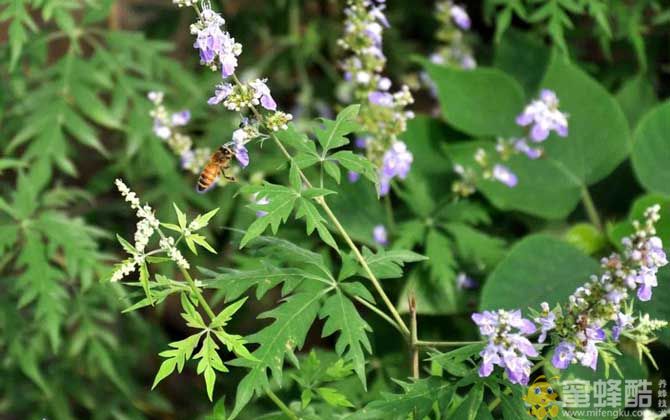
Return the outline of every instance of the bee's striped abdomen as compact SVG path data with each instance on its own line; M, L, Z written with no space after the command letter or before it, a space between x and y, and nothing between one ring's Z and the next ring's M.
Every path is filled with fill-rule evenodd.
M209 190L213 186L215 181L218 177L220 169L219 165L213 162L209 162L205 167L201 173L198 181L197 188L197 192L203 193Z

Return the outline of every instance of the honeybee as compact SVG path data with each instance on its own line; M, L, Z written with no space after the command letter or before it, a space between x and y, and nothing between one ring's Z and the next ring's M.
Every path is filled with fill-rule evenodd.
M199 177L196 189L199 193L207 192L213 186L220 175L229 181L234 182L236 177L227 174L225 171L230 167L231 160L235 157L234 151L226 143L217 149L211 156L209 161L202 171Z

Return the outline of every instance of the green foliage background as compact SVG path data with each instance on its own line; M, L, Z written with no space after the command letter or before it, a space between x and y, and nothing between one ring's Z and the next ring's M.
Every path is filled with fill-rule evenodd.
M291 196L296 181L285 175L285 160L271 144L251 149L252 165L239 175L241 182L198 196L194 177L180 170L178 160L153 133L147 91L163 90L169 107L193 111L189 132L198 145L215 147L231 138L236 116L205 105L220 75L201 69L187 29L194 15L167 2L90 0L0 0L0 391L0 418L222 418L236 399L250 401L239 418L281 418L258 384L266 383L307 417L399 418L431 414L436 399L445 418L492 418L484 403L484 382L472 386L462 367L480 349L467 346L461 354L429 353L433 370L463 379L453 386L432 376L408 383L409 357L396 331L357 300L375 301L354 267L334 266L330 246L337 247L328 226L313 215L311 200L298 197L294 217L276 233L292 209L257 220L247 196L269 190L259 180L276 184L275 199ZM410 291L416 294L421 337L428 339L478 340L468 314L478 308L513 308L563 300L597 268L597 259L617 248L633 219L651 202L662 203L661 238L670 244L670 107L668 103L667 48L670 8L657 1L495 0L467 3L475 29L470 37L481 68L467 71L430 64L426 59L435 46L432 2L387 1L392 26L385 39L389 76L418 86L419 72L426 71L437 85L437 99L425 89L417 90L416 116L403 137L415 158L410 178L395 187L387 209L369 183L328 180L325 187L337 191L330 204L354 240L368 248L365 255L404 315ZM254 347L262 367L252 370L234 369L217 383L212 406L193 364L150 389L163 360L158 354L191 333L180 318L180 300L170 297L153 309L121 313L144 295L106 281L120 254L114 235L132 232L136 220L112 185L120 177L156 208L160 220L174 221L173 202L191 216L220 207L204 234L218 253L191 258L214 306L249 296L231 323ZM347 168L360 164L349 154L345 129L336 144L324 144L313 117L332 117L344 108L344 89L337 65L343 1L274 0L251 2L228 0L215 5L226 16L228 30L246 47L241 66L247 74L267 77L279 104L297 117L286 142L299 130L315 131L323 149L342 147L330 157ZM452 163L467 163L476 147L492 148L494 136L520 134L513 119L542 86L558 91L562 109L570 114L570 137L547 142L547 160L513 159L510 166L523 182L513 189L483 180L474 198L457 201L451 196ZM665 330L651 347L661 370L647 369L629 355L621 362L628 377L660 378L667 374L669 335ZM670 272L664 271L654 300L643 307L658 319L669 317ZM522 418L516 387L511 396L497 393L503 402L495 417ZM392 238L391 250L377 249L371 231L379 223L388 224ZM264 232L270 223L278 238L241 252L236 246ZM461 270L480 280L480 290L461 291L454 281ZM582 197L590 192L604 226L589 224ZM168 366L181 370L178 357L193 350L182 346L168 357ZM294 340L296 353L271 344L273 339ZM288 282L292 275L322 279L318 284ZM159 273L172 280L181 276L167 266ZM269 273L286 275L284 280L266 284ZM491 378L485 385L493 391L501 378Z

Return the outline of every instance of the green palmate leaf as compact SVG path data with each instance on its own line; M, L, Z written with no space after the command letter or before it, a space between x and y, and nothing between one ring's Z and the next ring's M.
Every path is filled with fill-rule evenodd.
M249 227L240 244L240 248L244 247L249 241L259 236L270 226L275 234L281 224L285 223L288 219L293 209L295 202L299 197L298 193L292 189L279 185L271 184L266 182L261 186L247 186L242 189L243 193L256 194L258 199L266 198L269 202L266 204L253 204L249 206L252 210L266 212L267 214L256 219Z
M475 364L470 362L472 359L478 357L479 353L485 348L485 343L479 344L471 344L449 352L445 353L438 352L436 351L430 354L430 360L434 362L451 374L456 376L463 377L469 374L472 370Z
M207 226L210 220L216 215L220 208L216 208L203 215L198 215L189 225L189 230L196 231L203 228Z
M276 135L282 143L297 150L298 152L294 159L300 168L305 168L313 165L321 160L321 156L317 153L315 143L304 134L296 130L294 124L289 124L288 129L277 132Z
M321 239L327 244L337 250L339 250L338 246L327 227L325 218L320 213L316 206L309 199L300 198L297 210L295 216L297 219L304 218L306 223L306 228L307 234L311 234L316 229Z
M323 162L323 167L327 175L328 174L338 185L340 182L341 176L341 172L339 166L334 162L330 160L327 160Z
M373 330L360 315L351 300L347 297L338 288L337 292L327 298L324 303L319 314L320 318L326 318L322 334L325 338L339 331L339 336L336 342L335 349L338 355L342 356L345 361L351 360L354 369L365 389L366 387L365 358L365 352L371 353L371 346L367 334Z
M142 262L142 263L139 267L139 280L145 292L146 297L149 299L149 304L153 305L154 299L150 288L149 279L149 275L148 268L146 262Z
M350 171L352 171L361 174L372 182L376 184L378 183L378 176L376 167L366 158L362 155L356 154L350 151L339 151L331 155L330 155L328 159L332 159Z
M383 399L374 401L369 404L364 408L353 414L345 418L349 420L366 419L393 419L404 420L411 416L417 419L422 419L430 413L435 405L443 407L450 402L446 400L448 391L451 385L436 377L423 378L411 383L396 381L402 387L403 392L399 394L384 394Z
M316 136L323 150L324 154L330 150L336 148L346 145L350 142L345 136L356 131L358 127L356 120L360 109L360 105L350 105L341 111L337 116L335 121L324 119L320 120L323 124L323 128L319 128L315 130Z
M203 273L211 277L205 281L206 286L220 290L228 301L239 297L250 288L256 287L256 298L261 299L267 291L284 282L282 291L282 295L288 294L301 282L309 276L304 270L291 268L285 269L267 265L260 269L243 271L228 269L222 269L218 272L202 269Z
M215 371L226 372L228 371L217 352L219 348L218 344L217 344L208 332L205 334L200 351L194 355L194 359L200 359L197 368L197 374L203 374L205 380L207 393L211 402L213 399L213 391L216 379L216 375Z
M487 280L482 292L480 308L487 310L520 308L527 314L527 307L538 307L544 300L551 303L565 301L574 290L588 280L591 274L596 274L600 268L598 262L584 254L567 243L547 235L532 235L525 238L515 245L504 260L502 260Z
M437 65L424 60L422 64L437 87L442 114L448 123L457 129L473 136L511 136L520 134L520 129L515 123L515 117L524 107L524 96L521 88L514 79L497 69L480 67L475 70L463 70Z
M60 347L60 329L63 324L67 310L69 295L61 282L64 280L64 274L50 265L48 260L47 247L42 241L41 235L36 232L28 230L25 234L25 239L18 257L16 266L23 269L23 273L16 279L15 286L19 292L18 308L23 308L32 303L32 313L39 330L47 336L54 351Z
M229 305L218 314L210 323L209 328L214 329L226 326L228 322L232 317L242 306L246 302L247 298L241 299L234 303Z
M186 339L170 343L169 344L170 349L162 352L158 355L167 359L161 365L157 373L152 386L152 390L166 377L170 375L176 367L179 373L181 373L186 363L190 358L198 344L203 333L197 333L186 338Z
M205 329L206 325L201 315L195 308L186 293L182 293L180 297L182 307L184 311L181 315L187 322L187 326L194 328L201 329Z
M376 254L367 248L363 248L363 255L372 272L380 279L397 278L402 276L405 263L422 261L428 258L409 250L391 250L387 251L380 249Z
M173 203L173 206L178 219L179 226L183 229L187 228L186 227L187 223L186 215L180 210L176 204L177 203Z
M262 330L247 337L248 343L257 343L261 346L252 353L257 362L241 359L234 360L232 364L246 367L250 369L237 387L236 402L231 417L237 416L244 406L250 401L254 394L260 395L269 384L267 368L271 371L277 381L281 381L284 360L287 355L294 358L294 351L302 348L308 331L316 318L320 308L320 301L332 288L320 289L315 287L313 290L303 291L290 296L278 307L259 316L260 319L275 318L274 322Z
M352 403L347 400L346 396L341 393L336 389L327 387L318 387L317 391L320 397L328 404L335 407L354 407Z
M670 169L667 164L670 154L670 142L667 135L667 131L670 127L670 101L666 101L647 112L640 120L634 134L635 139L632 156L633 167L638 180L648 191L666 194L670 194Z

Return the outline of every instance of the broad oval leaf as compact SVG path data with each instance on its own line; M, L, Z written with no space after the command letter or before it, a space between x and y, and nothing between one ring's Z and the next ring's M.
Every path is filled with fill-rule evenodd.
M670 100L655 107L642 118L634 134L634 144L632 156L633 167L638 180L647 190L666 194L670 194L670 168L668 164L670 160L670 138L668 134L670 130Z
M549 235L539 234L529 236L517 243L506 257L489 276L483 289L480 307L484 310L521 308L525 313L528 307L538 307L544 301L554 303L564 301L581 285L588 280L590 275L599 272L599 263L568 244Z

